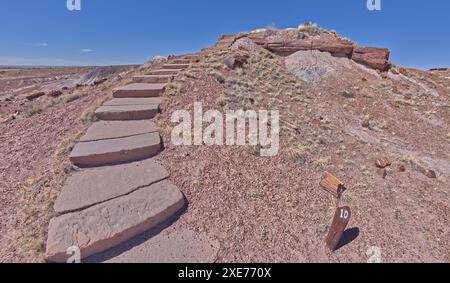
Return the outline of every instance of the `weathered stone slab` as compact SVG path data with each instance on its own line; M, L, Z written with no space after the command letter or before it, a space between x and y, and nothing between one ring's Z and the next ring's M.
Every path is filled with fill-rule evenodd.
M151 186L140 189L130 194L95 206L82 211L68 214L52 219L49 228L46 255L49 262L65 262L68 257L65 252L69 247L76 246L80 249L82 259L104 251L122 243L148 230L164 221L179 211L184 205L185 199L179 189L168 181L162 181Z
M182 58L178 59L174 59L170 61L174 64L190 64L191 62L191 60L189 59L185 59Z
M150 97L156 97L161 95L165 91L166 84L158 84L138 83L135 83L114 89L113 97L118 98L129 98Z
M185 59L192 60L198 60L200 58L199 55L195 54L189 54L185 55L179 56Z
M169 81L173 76L171 75L141 75L133 77L133 81L136 83L168 83Z
M149 133L158 132L158 129L154 123L150 120L140 120L136 121L102 121L96 122L89 128L87 132L80 140L80 142L89 142L102 140L113 139L128 137Z
M139 105L147 105L154 104L158 105L162 103L163 99L160 97L151 97L147 98L114 98L104 103L103 106L120 106Z
M160 234L122 254L107 261L109 263L213 263L217 260L217 256L220 245L217 241L213 241L204 234L198 234L190 230L180 230L167 235Z
M129 194L140 188L148 186L168 178L170 173L152 159L146 159L146 160L120 165L102 167L84 170L75 173L68 178L61 193L55 203L54 208L56 212L61 214L80 210Z
M181 69L160 69L158 70L154 70L150 71L149 75L175 75L182 71Z
M149 104L145 105L134 105L112 106L102 106L98 108L95 112L96 117L100 120L111 121L118 121L139 120L150 119L154 117L159 111L159 105L155 104Z
M82 142L77 144L70 155L70 159L73 164L82 167L89 167L107 165L122 163L145 159L154 156L161 148L161 141L159 133L151 133L137 136L123 138L89 142Z
M163 65L163 68L166 69L177 69L181 70L186 69L189 67L189 64L175 64L171 63L173 64L167 64Z

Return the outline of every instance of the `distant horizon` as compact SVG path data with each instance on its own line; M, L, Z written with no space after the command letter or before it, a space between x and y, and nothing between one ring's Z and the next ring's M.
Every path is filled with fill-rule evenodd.
M329 30L335 30L339 34L361 45L390 48L391 62L399 66L424 70L450 67L450 39L448 35L450 2L437 0L424 1L414 0L381 1L381 11L371 11L367 9L367 0L342 1L328 0L313 1L284 0L274 3L268 0L230 0L225 3L204 0L190 1L167 0L163 1L152 1L136 0L131 3L117 0L99 1L81 0L81 11L68 11L65 0L17 1L0 0L0 25L8 28L1 31L0 35L5 44L0 45L0 66L20 66L75 67L124 65L140 65L157 55L182 54L191 53L212 45L223 34L233 34L268 27L282 29L308 22L317 23L319 27Z
M120 66L139 66L143 64L122 64L102 65L1 65L0 63L0 68L19 68L17 69L24 68L73 68L80 68L99 67Z

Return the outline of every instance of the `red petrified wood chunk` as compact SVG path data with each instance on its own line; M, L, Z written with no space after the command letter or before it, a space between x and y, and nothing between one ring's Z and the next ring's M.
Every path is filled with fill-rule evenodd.
M343 183L337 178L331 174L327 172L326 171L323 179L320 184L323 188L337 198L339 198L346 189Z
M356 46L353 50L352 59L357 62L363 64L367 65L372 68L382 71L386 70L388 66L389 62L389 56L390 54L389 49L383 48L366 47L362 47Z

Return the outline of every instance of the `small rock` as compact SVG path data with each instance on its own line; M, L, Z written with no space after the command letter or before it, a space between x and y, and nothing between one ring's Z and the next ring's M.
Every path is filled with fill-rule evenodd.
M343 91L337 94L345 98L351 99L355 98L354 94L347 91Z
M399 165L398 168L398 172L402 172L400 173L406 172L406 167L403 165Z
M388 157L384 157L383 159L379 159L375 161L375 165L379 168L382 169L388 167L392 165L392 163Z
M45 95L47 93L43 92L36 92L38 93L34 93L30 95L26 96L26 98L28 101L32 101L36 99Z
M366 128L370 128L370 119L365 119L362 123L362 127Z
M225 63L227 67L231 69L242 68L248 61L249 55L236 54L225 59Z
M54 90L56 91L51 91L48 95L51 97L56 98L62 95L63 94L62 91L58 90Z
M437 179L437 175L435 171L431 170L424 170L424 172L423 172L425 176L427 176L429 178L433 179Z
M94 85L96 86L102 84L108 80L107 78L102 78L104 79L100 79L93 82Z
M316 126L321 126L322 124L322 122L320 120L316 119L311 122L311 123Z

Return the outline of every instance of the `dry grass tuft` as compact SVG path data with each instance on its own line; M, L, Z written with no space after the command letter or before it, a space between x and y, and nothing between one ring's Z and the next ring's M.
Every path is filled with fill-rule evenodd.
M182 89L182 85L176 81L171 81L166 87L164 94L166 96L175 96L180 93Z
M106 96L98 99L87 109L83 112L79 119L83 122L83 129L71 137L63 140L60 143L55 149L50 162L50 168L45 168L35 176L27 180L23 187L20 201L23 208L22 212L23 226L22 234L24 241L23 245L28 251L33 253L40 260L44 261L45 243L47 236L47 228L51 219L57 215L54 210L53 206L67 178L73 167L68 157L75 144L91 124L94 120L94 116L95 109L105 102L110 97Z
M60 103L61 99L59 98L53 98L48 96L44 96L46 97L43 97L39 100L33 103L33 104L29 110L25 112L25 117L29 118L35 115L39 114L52 107Z
M75 93L67 95L62 97L62 102L65 103L69 103L84 97L88 95L88 93L82 92L78 93Z
M309 148L306 146L302 144L297 144L291 148L291 154L295 161L300 162L305 162L305 160L309 153Z
M96 109L106 102L108 100L112 97L109 96L105 96L107 97L102 97L98 99L89 107L82 113L80 119L83 123L83 124L86 128L90 126L92 123L96 121L95 113Z

